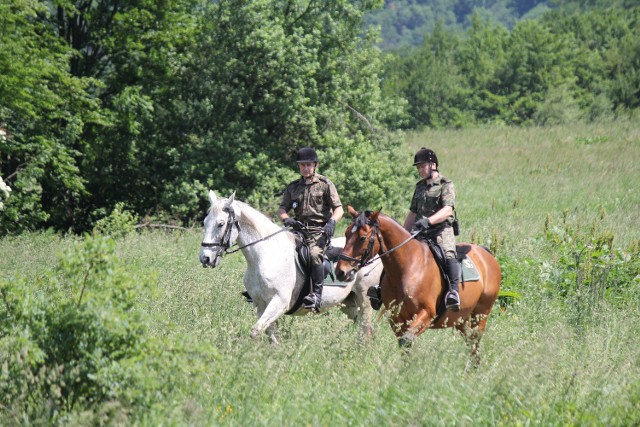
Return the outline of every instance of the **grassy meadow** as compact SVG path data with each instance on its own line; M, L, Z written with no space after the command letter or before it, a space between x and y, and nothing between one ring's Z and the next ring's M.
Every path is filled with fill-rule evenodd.
M252 342L248 335L255 318L254 310L240 295L245 264L241 254L226 256L217 270L203 269L198 260L201 230L136 232L116 241L115 254L123 271L149 283L136 297L136 306L144 313L145 337L153 342L147 355L136 360L133 368L143 371L145 398L132 394L133 407L117 393L100 402L73 406L65 413L52 413L46 403L26 397L23 404L0 406L0 425L62 424L67 425L98 425L207 426L211 425L268 426L386 425L390 426L489 425L640 425L640 281L636 248L640 235L640 124L629 122L525 129L503 128L431 131L407 134L407 163L397 168L410 168L415 150L424 145L437 151L442 173L456 183L462 241L472 241L492 247L503 267L503 289L517 293L502 310L494 309L481 344L481 367L467 370L468 349L462 337L452 330L427 331L407 355L399 350L385 318L376 320L374 338L366 344L357 343L358 329L337 310L314 316L281 318L278 323L281 345L270 345L265 337ZM79 239L39 233L0 240L0 281L23 281L45 291L48 278L56 278L58 257L77 245ZM620 262L607 264L593 248L600 235L621 252ZM573 250L590 253L591 257L572 263ZM0 363L10 357L0 335ZM337 228L343 231L347 223L344 219ZM407 206L413 189L407 188Z

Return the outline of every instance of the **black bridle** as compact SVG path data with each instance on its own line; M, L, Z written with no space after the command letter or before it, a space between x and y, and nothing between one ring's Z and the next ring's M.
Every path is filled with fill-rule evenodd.
M238 220L236 218L234 210L230 207L226 207L222 210L228 213L228 215L225 227L222 238L219 242L214 242L210 243L202 241L201 247L206 248L214 248L219 247L223 248L223 252L227 252L232 245L231 240L231 235L234 225L240 233L240 228Z
M214 242L210 243L202 241L201 247L206 248L214 248L219 247L223 248L222 254L226 253L231 254L239 251L245 248L256 244L284 231L288 230L290 228L282 228L276 232L243 246L237 248L233 250L228 250L234 245L231 241L231 234L234 226L240 233L240 227L239 222L236 218L234 210L230 207L228 208L224 207L223 211L228 213L228 215L223 236L220 242Z
M367 218L365 211L355 219L352 232L354 233L361 227L365 225L370 225L373 229L371 233L367 247L362 253L359 259L342 254L340 254L340 259L348 261L352 264L357 262L356 271L376 261L376 257L374 255L375 239L377 239L380 245L377 258L387 255L397 250L411 240L417 235L420 234L420 230L412 234L404 241L398 245L390 249L385 251L383 240L380 232L378 219L372 221Z
M354 258L340 253L340 259L348 261L351 263L357 263L356 271L372 263L373 262L375 243L376 237L380 246L378 253L379 257L384 254L384 246L381 234L379 228L378 220L372 221L367 218L366 212L362 212L356 219L353 226L352 233L355 233L361 226L368 225L373 228L366 248L361 254L360 258Z

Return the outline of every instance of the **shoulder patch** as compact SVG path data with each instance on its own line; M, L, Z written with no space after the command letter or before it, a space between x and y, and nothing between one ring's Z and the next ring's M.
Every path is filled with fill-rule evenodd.
M330 182L329 179L322 175L316 174L317 178L321 181L325 183L329 183Z

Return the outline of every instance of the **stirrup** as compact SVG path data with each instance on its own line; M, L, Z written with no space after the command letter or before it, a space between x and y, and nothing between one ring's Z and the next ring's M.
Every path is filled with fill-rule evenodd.
M242 296L244 296L246 300L246 302L251 303L253 303L253 300L249 293L245 290L246 291L242 291Z
M320 310L320 306L321 302L319 297L315 293L311 293L303 298L303 307L312 311L317 314Z
M371 306L374 310L378 310L380 309L382 304L381 295L381 287L378 285L374 286L369 287L366 294L370 301Z
M458 292L454 291L449 291L446 296L445 299L445 305L448 310L455 311L459 311L460 307L460 301Z

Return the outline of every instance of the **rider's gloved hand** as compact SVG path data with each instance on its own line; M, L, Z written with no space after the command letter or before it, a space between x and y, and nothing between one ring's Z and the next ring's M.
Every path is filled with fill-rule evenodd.
M328 237L326 238L330 238L334 235L336 223L335 220L331 219L324 225L323 229L323 233Z
M288 227L293 229L297 227L297 221L294 219L290 217L288 217L283 220L283 225L286 227Z
M428 231L428 230L431 226L431 224L427 218L422 218L414 223L414 225L412 229L412 232L419 231L420 233L424 233Z

